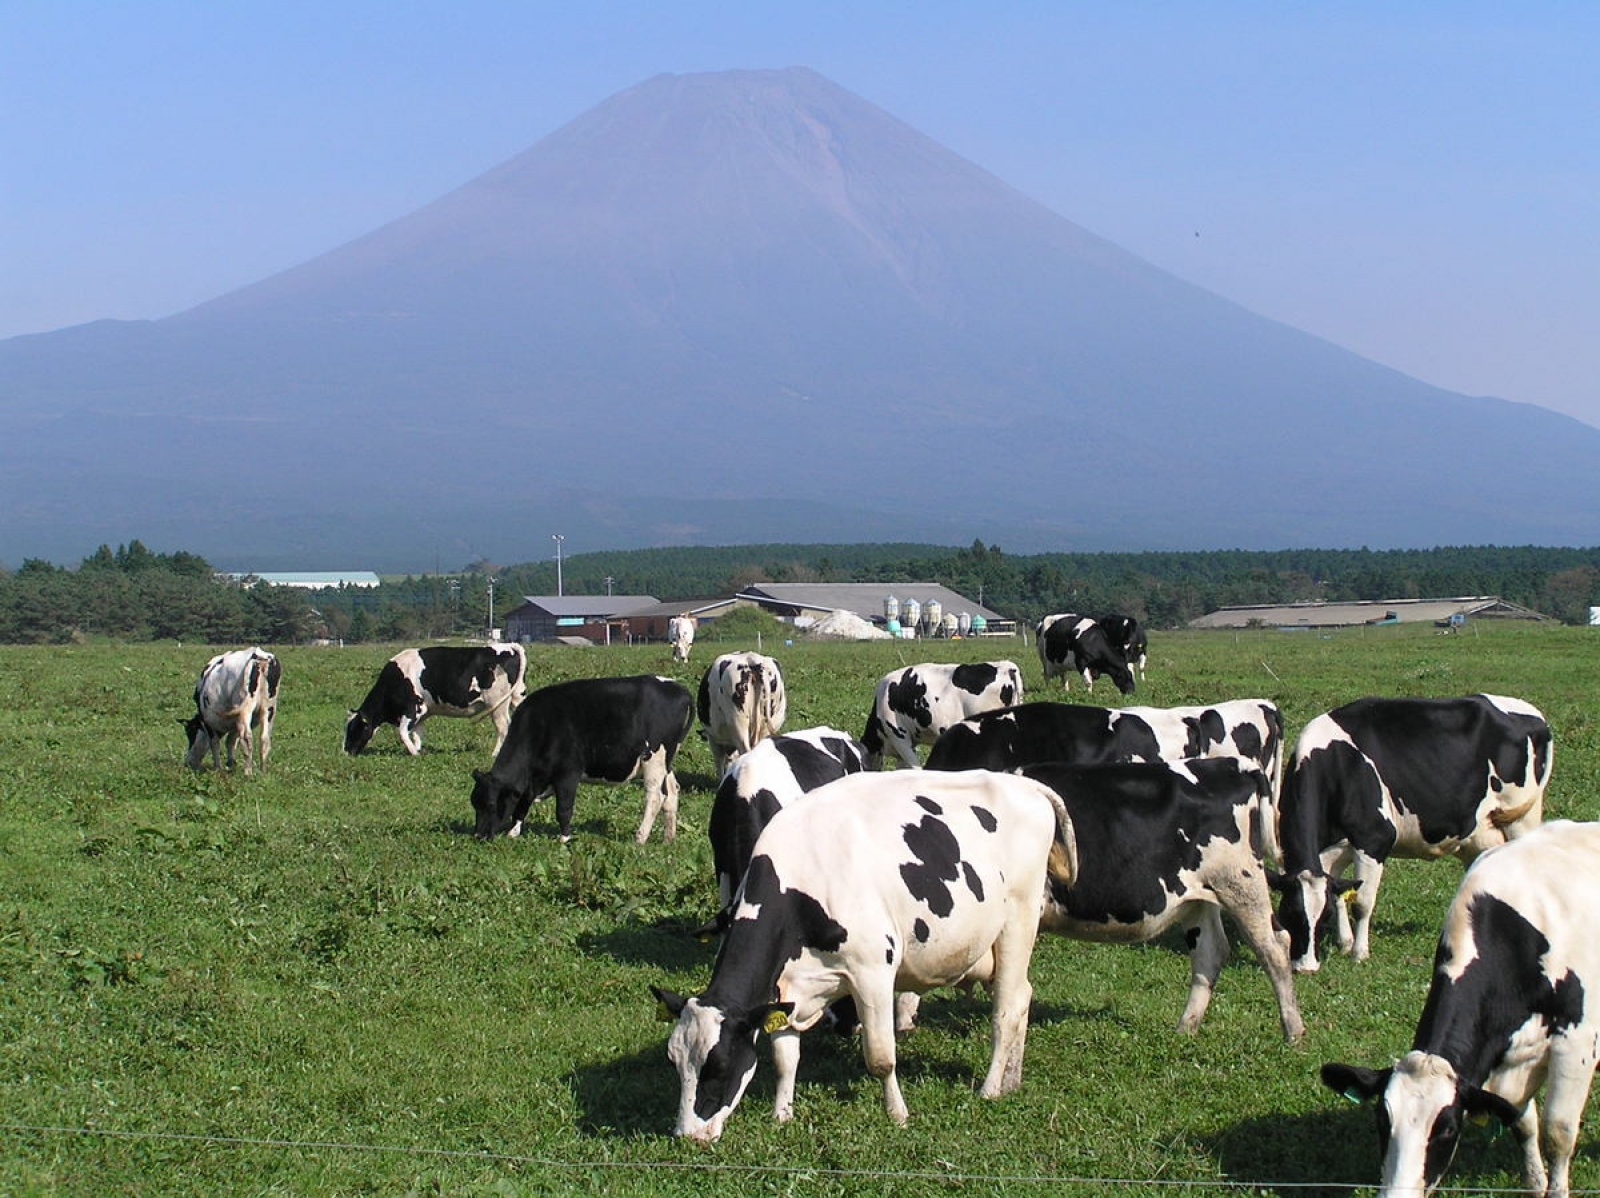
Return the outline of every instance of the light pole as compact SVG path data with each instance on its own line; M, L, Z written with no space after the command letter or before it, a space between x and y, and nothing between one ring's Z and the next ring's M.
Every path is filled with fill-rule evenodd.
M559 598L564 594L562 574L562 546L564 539L563 534L551 534L556 546L557 586L557 594Z
M489 640L494 640L494 578L491 574L487 580L488 604L487 612L488 618L487 626Z

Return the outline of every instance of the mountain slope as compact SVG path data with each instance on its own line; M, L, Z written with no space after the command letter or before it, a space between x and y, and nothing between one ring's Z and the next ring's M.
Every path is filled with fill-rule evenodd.
M1570 481L1600 466L1600 431L1542 409L1444 393L1195 288L1092 235L817 74L796 70L657 77L611 98L503 165L410 215L305 264L160 322L98 324L0 343L0 413L19 434L0 448L0 497L11 509L0 556L14 558L72 535L71 555L129 536L258 560L433 562L433 552L525 556L554 530L588 546L796 539L992 540L1016 549L1591 541L1600 503Z

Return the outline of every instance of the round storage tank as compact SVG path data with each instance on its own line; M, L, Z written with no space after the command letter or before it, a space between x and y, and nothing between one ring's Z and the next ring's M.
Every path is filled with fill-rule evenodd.
M883 600L883 610L886 621L897 623L900 615L900 601L896 596L890 595Z
M921 621L921 605L919 601L913 598L908 598L903 605L903 625L914 634Z
M942 606L938 600L930 599L925 606L924 613L930 632L935 632L942 626Z

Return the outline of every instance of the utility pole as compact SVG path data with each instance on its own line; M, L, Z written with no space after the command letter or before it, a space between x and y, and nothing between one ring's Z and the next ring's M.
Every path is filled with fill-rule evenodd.
M487 579L488 597L488 606L487 611L488 617L487 628L489 641L494 639L494 578L491 574Z
M559 534L551 534L556 546L557 584L557 597L564 595L562 573L562 547L565 536Z
M612 594L612 589L615 580L613 576L608 575L605 579L606 589L606 593L609 598Z

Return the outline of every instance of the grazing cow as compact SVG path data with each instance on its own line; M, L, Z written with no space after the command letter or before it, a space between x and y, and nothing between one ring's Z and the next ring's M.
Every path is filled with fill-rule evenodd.
M1070 882L1051 880L1045 900L1040 927L1075 939L1125 943L1148 941L1174 925L1189 930L1191 990L1177 1028L1188 1033L1199 1029L1217 977L1230 952L1221 914L1228 913L1262 964L1277 999L1283 1036L1292 1042L1303 1034L1288 955L1288 938L1274 922L1260 836L1262 799L1270 784L1265 773L1234 758L1167 763L1078 766L1050 763L1026 767L1023 775L1045 783L1062 798L1073 830L1079 868Z
M676 1017L667 1052L680 1074L681 1094L675 1134L715 1141L755 1072L757 1032L769 1033L777 1074L776 1119L791 1118L801 1032L815 1025L832 1001L848 994L856 1000L867 1070L883 1082L886 1111L898 1125L908 1117L895 1074L895 994L972 980L985 982L994 998L992 1059L980 1094L993 1099L1019 1086L1031 992L1028 971L1047 876L1069 883L1074 871L1071 834L1058 799L1046 787L1021 777L981 772L935 775L919 773L859 774L836 781L777 814L763 832L736 896L737 907L706 990L694 999L653 988L668 1017Z
M1099 623L1090 618L1071 613L1059 613L1044 617L1036 627L1036 645L1046 681L1061 675L1064 689L1070 690L1070 672L1081 672L1087 689L1092 693L1094 678L1102 674L1109 674L1121 694L1126 695L1134 692L1135 684L1122 649Z
M1365 698L1313 718L1302 731L1282 782L1278 822L1282 875L1272 879L1282 894L1278 916L1290 935L1296 970L1317 970L1317 933L1331 907L1341 948L1359 962L1368 956L1370 923L1385 861L1389 857L1473 859L1481 851L1538 827L1552 762L1551 730L1539 710L1520 700L1489 695L1447 699ZM1353 882L1347 883L1338 875L1353 859ZM1354 890L1348 908L1334 898Z
M506 740L489 771L475 770L471 799L476 818L475 835L482 840L502 833L518 836L532 801L554 792L560 841L570 841L572 810L580 780L621 784L642 773L646 808L635 841L645 843L659 811L664 819L663 839L671 843L676 833L679 785L672 771L675 755L693 723L693 701L687 689L670 679L652 676L574 680L545 687L530 693L514 711Z
M404 750L414 756L422 752L421 726L429 716L476 717L488 713L496 732L494 752L498 753L505 739L512 711L524 694L525 651L520 644L510 643L471 647L408 648L395 655L384 666L359 708L348 713L343 748L351 755L362 753L381 724L394 724Z
M950 725L987 711L1020 703L1024 694L1020 669L1012 662L1003 660L980 663L958 664L923 663L885 674L878 682L862 741L868 753L868 769L880 769L886 743L905 767L918 768L917 744L931 744Z
M1140 681L1144 681L1148 647L1148 639L1145 630L1134 617L1116 614L1109 614L1101 617L1095 622L1105 630L1113 645L1119 649L1130 669L1136 671Z
M1526 1187L1533 1193L1559 1198L1568 1194L1570 1163L1597 1061L1600 1021L1600 940L1594 935L1593 914L1600 909L1600 824L1558 820L1485 853L1468 869L1445 917L1434 959L1432 979L1409 1052L1389 1069L1376 1070L1329 1063L1320 1072L1326 1086L1355 1100L1381 1096L1378 1121L1383 1195L1432 1193L1454 1155L1464 1116L1493 1116L1514 1130L1523 1152ZM1534 1096L1546 1086L1542 1132L1551 1157L1548 1178L1540 1149L1541 1125Z
M725 654L716 658L701 677L696 702L697 713L713 752L718 775L724 774L729 762L780 730L787 715L787 698L779 665L772 657L750 652Z
M682 663L688 663L695 634L695 619L685 614L672 617L667 624L667 636L671 646L672 660Z
M827 783L865 769L865 749L846 733L825 726L769 738L735 761L720 781L712 807L708 828L722 912L731 917L730 903L761 832L780 809Z
M209 748L214 768L220 768L219 749L225 740L227 766L233 768L235 744L242 741L245 774L252 774L255 761L264 772L270 752L272 723L275 717L282 666L274 655L256 646L213 656L200 674L194 693L196 715L179 721L185 727L188 746L185 761L190 768L199 769Z

